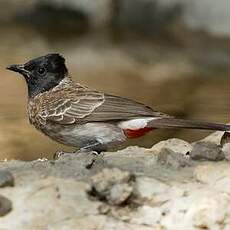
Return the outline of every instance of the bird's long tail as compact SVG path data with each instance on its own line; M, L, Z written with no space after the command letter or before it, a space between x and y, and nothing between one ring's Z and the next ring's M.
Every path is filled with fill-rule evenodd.
M227 125L219 123L215 123L199 121L189 120L179 119L168 117L170 118L166 118L154 119L148 122L147 127L152 128L177 128L196 129L214 130L221 131L230 131L230 125Z

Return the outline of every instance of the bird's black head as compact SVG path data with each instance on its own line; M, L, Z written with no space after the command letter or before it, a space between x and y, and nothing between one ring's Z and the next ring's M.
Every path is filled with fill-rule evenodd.
M34 97L40 93L47 91L53 88L59 84L68 74L68 71L65 65L65 60L61 55L57 54L47 54L49 55L42 56L35 59L33 59L24 64L20 65L11 65L6 68L8 69L17 72L23 75L27 83L28 87L28 92L30 97Z

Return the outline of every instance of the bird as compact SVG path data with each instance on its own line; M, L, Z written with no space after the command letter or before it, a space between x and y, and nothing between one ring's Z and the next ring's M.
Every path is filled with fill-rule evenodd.
M182 128L226 131L230 131L230 125L202 121L179 119L164 113L156 111L142 103L126 98L106 93L92 89L72 80L65 63L65 58L61 55L57 53L50 53L30 60L24 64L19 64L9 65L7 69L18 73L22 75L26 82L28 90L28 103L27 107L29 120L32 125L37 129L52 139L60 143L79 149L80 152L94 152L99 154L103 151L107 151L111 147L118 146L128 139L137 138L143 136L147 133L156 129Z

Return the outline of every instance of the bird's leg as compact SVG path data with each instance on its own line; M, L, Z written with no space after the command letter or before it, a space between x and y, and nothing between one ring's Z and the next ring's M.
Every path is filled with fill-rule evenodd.
M93 142L95 143L89 144L83 147L76 151L72 152L57 151L54 155L54 159L57 159L64 156L64 157L67 156L72 156L74 155L79 156L81 154L91 154L95 156L101 155L100 154L101 152L106 150L107 149L100 144L102 143L97 142Z
M94 142L88 143L83 147L79 149L76 153L90 153L94 155L99 155L102 151L106 151L105 145L104 147L100 142L96 141L92 141Z

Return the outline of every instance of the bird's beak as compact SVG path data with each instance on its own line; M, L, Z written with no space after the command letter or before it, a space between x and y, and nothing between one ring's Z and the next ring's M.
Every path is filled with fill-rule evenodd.
M28 72L24 67L24 65L19 65L16 64L12 65L7 66L6 70L7 69L15 72L17 72L23 75L27 74Z

